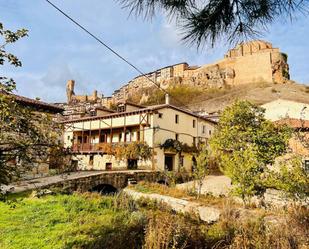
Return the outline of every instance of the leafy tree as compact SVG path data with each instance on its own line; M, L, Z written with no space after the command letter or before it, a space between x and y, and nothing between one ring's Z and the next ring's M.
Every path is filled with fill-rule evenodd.
M170 18L175 18L178 25L183 29L184 33L183 39L188 42L195 43L199 46L205 42L210 42L212 46L218 39L227 40L230 42L237 42L241 39L254 37L261 33L267 26L280 17L283 20L291 17L298 12L306 13L308 4L308 1L302 0L291 0L287 1L277 0L211 0L205 1L187 0L118 0L124 7L129 9L131 14L142 15L146 18L152 18L159 10L166 12Z
M267 172L267 176L264 181L265 186L277 189L282 190L286 193L287 197L289 197L296 201L303 200L309 201L309 171L304 166L303 161L301 157L297 155L292 155L292 157L287 159L280 162L277 170Z
M201 194L201 192L202 186L206 176L209 174L209 154L208 149L206 145L203 145L200 152L197 154L196 159L196 164L193 170L193 176L195 180L197 183L197 198L199 198Z
M225 164L226 174L231 177L232 182L236 184L233 189L233 193L241 197L245 205L247 205L250 198L261 191L261 178L260 180L261 172L261 164L258 162L256 152L250 147L240 151L236 151L229 155L226 154L222 155L222 160Z
M264 118L264 109L253 104L247 101L237 101L231 106L226 108L222 114L216 131L210 141L210 145L214 154L219 161L220 168L226 174L231 177L232 181L237 185L237 191L244 199L245 197L262 191L259 179L265 170L267 165L274 163L275 158L285 153L287 150L288 141L291 136L291 132L289 128L285 126L276 126L272 123Z
M13 79L9 79L2 75L0 78L0 184L6 184L14 177L18 177L22 171L30 169L34 164L48 161L49 153L47 149L56 146L61 146L60 137L61 127L52 122L52 117L47 114L40 115L29 107L21 106L16 100L12 91L17 87ZM22 65L18 58L5 50L6 46L13 44L21 38L27 36L27 30L21 29L15 32L5 29L0 22L0 33L1 37L4 42L0 47L0 66L6 62L16 67L20 67Z

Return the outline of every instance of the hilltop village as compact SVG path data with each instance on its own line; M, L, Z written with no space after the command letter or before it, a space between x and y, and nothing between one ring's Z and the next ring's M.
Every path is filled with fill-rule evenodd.
M66 85L67 103L54 105L44 104L60 111L53 119L63 124L65 128L63 138L64 148L69 148L74 155L71 162L76 169L83 170L137 169L178 171L182 168L190 172L196 160L191 151L202 143L206 143L215 131L220 116L219 112L213 114L190 110L185 107L172 105L170 100L171 96L166 93L164 103L147 106L140 103L134 103L129 101L131 95L142 91L144 100L150 93L154 82L164 89L177 85L188 85L206 90L213 88L218 89L226 87L249 86L259 82L263 82L273 85L290 85L289 67L287 63L287 55L280 52L278 48L273 48L270 43L262 41L254 41L241 44L227 52L223 59L210 65L198 66L190 66L186 63L181 63L166 67L147 74L147 76L138 76L113 93L111 97L100 96L96 89L91 96L74 94L75 80L69 80ZM304 110L307 119L308 104L294 101L278 99L264 104L263 106L266 110L266 117L274 122L287 118L284 122L292 123L295 129L300 128L301 124L294 121L300 118L297 114ZM122 160L105 152L112 150L109 146L124 143L142 143L152 148L151 156L139 159L135 157L127 158ZM161 147L166 141L176 141L191 148L179 156L173 151L169 152ZM34 171L38 174L48 172L45 167L37 166ZM32 100L32 106L41 106L40 101ZM290 112L293 107L296 112Z
M300 247L278 247L283 249L298 248L308 244L307 227L309 195L309 141L309 116L308 87L293 82L290 77L286 54L263 40L243 43L228 51L222 60L204 66L190 66L186 63L171 65L135 78L107 97L94 90L92 95L75 94L75 80L68 80L66 84L67 102L53 104L16 95L8 91L1 90L0 95L5 107L14 111L1 113L8 116L2 124L0 138L4 141L0 150L0 197L8 203L0 203L0 210L4 210L0 216L0 228L10 239L3 240L0 232L0 245L24 244L13 248L32 248L33 242L40 246L35 248L44 248L45 242L28 240L28 226L40 237L45 238L57 232L61 238L54 240L51 248L146 248L150 249L173 248L219 248L220 243L237 246L232 248L247 248L247 236L255 236L254 243L258 240L262 248L277 248L278 243L292 244ZM173 89L178 89L178 98L189 94L198 101L196 94L205 95L204 101L195 102L194 108L174 102ZM149 102L159 86L162 91L158 103ZM30 224L20 232L12 232L11 226L25 227L25 222ZM206 101L213 101L216 111L212 113L211 105ZM25 203L22 199L14 200L15 196L26 196ZM239 247L239 237L244 237L243 246ZM209 93L221 94L212 98ZM193 247L185 247L188 240ZM251 91L252 101L246 96ZM56 243L65 247L52 247ZM21 214L29 214L30 220ZM69 238L71 247L64 238ZM141 240L136 242L137 233ZM20 235L23 239L15 240ZM12 225L12 219L17 221Z
M116 106L119 103L130 102L131 97L135 95L141 96L139 102L134 104L142 105L148 100L155 88L154 84L163 89L176 86L192 87L203 90L212 89L220 89L228 87L236 87L259 83L272 84L284 84L290 82L289 67L287 61L287 55L283 53L277 48L273 48L272 44L264 41L254 41L241 44L230 50L225 54L223 59L213 63L201 66L190 66L186 63L180 63L162 68L152 72L148 73L144 76L139 76L130 81L117 90L109 98L103 95L99 95L97 90L94 90L93 94L88 96L76 94L74 90L75 84L75 80L69 80L66 85L67 103L59 105L65 109L64 116L73 117L81 117L85 115L93 115L102 108L106 110Z

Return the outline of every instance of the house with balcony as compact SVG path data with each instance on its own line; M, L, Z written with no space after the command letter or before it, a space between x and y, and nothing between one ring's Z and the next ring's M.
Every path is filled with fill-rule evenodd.
M214 121L198 115L190 111L169 104L168 97L165 104L145 107L128 103L121 103L121 107L118 112L97 116L80 118L73 120L64 121L65 130L64 135L64 143L66 148L70 148L74 156L74 160L79 170L105 170L138 169L163 170L178 171L182 167L189 171L191 170L194 163L194 157L192 153L184 152L180 153L172 149L161 148L166 141L179 141L179 143L188 147L196 147L199 143L207 141L214 131L216 124ZM141 158L132 156L120 159L110 154L108 150L112 146L131 144L145 144L151 149L151 156L145 160Z

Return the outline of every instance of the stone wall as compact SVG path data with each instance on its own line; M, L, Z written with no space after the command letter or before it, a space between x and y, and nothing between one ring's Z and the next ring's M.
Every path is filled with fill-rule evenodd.
M164 180L164 176L161 172L151 171L147 172L143 171L139 172L135 171L128 171L126 172L105 172L101 174L94 175L77 178L74 179L64 180L60 182L49 184L51 185L45 185L44 188L54 187L58 187L70 191L76 191L85 192L90 190L97 186L104 184L110 185L119 190L125 188L128 184L128 179L132 178L138 182L140 181L157 182Z
M159 69L144 76L138 76L113 93L112 97L115 102L126 100L138 92L142 92L146 89L154 86L153 81L161 87L165 89L171 86L178 85L182 85L195 86L203 89L214 88L221 88L227 85L234 86L252 83L286 83L289 79L289 67L287 63L287 56L281 53L278 48L273 48L271 43L261 41L254 41L241 44L227 52L223 59L214 63L201 66L190 66L185 62Z

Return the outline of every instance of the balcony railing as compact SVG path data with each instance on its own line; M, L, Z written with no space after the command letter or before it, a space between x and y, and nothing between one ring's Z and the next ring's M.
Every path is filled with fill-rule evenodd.
M72 152L104 152L104 147L111 143L101 143L91 144L85 143L83 144L74 144L72 147ZM118 144L118 142L113 142L112 145ZM132 142L126 142L127 144Z
M100 145L103 145L101 144L91 144L86 143L82 144L74 144L72 148L72 151L75 152L92 152L99 151L101 150Z

